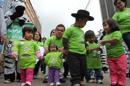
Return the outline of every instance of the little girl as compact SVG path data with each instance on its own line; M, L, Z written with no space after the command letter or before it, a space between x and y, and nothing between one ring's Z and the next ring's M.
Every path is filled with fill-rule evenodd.
M97 43L96 42L96 37L93 31L89 30L85 33L86 47L87 51L86 56L87 58L86 59L87 71L86 76L86 80L89 82L93 82L94 80L92 77L92 75L94 75L96 79L96 82L100 84L102 84L102 75L101 68L102 70L102 65L100 57L100 49Z
M19 59L18 57L18 63L20 67L21 73L21 86L31 86L33 78L33 73L35 65L36 59L35 57L37 56L38 57L40 58L38 59L42 58L42 54L41 56L40 51L35 41L32 40L33 34L32 35L32 31L33 33L32 28L28 27L24 27L22 33L23 31L23 35L24 39L20 41L16 42L13 48L14 53L13 51L12 55L15 59L16 58L18 54Z
M110 19L111 20L105 20L103 23L103 27L105 32L105 36L104 36L102 41L100 43L101 45L105 45L107 50L107 59L110 71L111 85L112 86L126 86L126 75L127 63L127 59L126 57L124 48L122 43L123 43L122 35L120 31L119 30L118 26L115 21L114 21Z
M58 51L58 47L54 44L50 44L48 48L49 52L45 57L45 62L49 68L48 77L48 81L50 85L50 86L54 86L55 82L56 84L56 86L60 86L60 80L59 82L60 78L60 69L62 66L63 65L62 60L62 53Z

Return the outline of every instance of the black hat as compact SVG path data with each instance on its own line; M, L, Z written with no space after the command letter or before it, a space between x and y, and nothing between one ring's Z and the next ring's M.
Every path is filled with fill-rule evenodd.
M90 21L94 20L94 19L91 15L90 17L90 13L88 11L84 10L78 10L77 13L73 13L70 15L76 18L86 18Z

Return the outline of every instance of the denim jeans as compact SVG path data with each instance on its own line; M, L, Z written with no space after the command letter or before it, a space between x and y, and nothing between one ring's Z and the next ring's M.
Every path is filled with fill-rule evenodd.
M126 33L123 34L123 39L127 46L130 52L130 32Z

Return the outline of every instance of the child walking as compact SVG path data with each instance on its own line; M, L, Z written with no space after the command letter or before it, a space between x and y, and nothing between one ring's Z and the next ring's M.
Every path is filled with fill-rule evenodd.
M87 57L86 60L87 69L86 78L87 82L94 82L95 81L94 78L95 77L96 78L96 82L100 84L102 84L102 78L103 76L101 71L102 67L102 65L100 57L100 49L97 43L96 44L96 40L97 40L95 35L93 31L92 30L88 30L85 34L86 48L87 51L86 56ZM93 76L94 74L94 77L91 77Z
M58 47L54 44L52 44L54 43L50 44L48 48L49 52L45 57L45 62L49 68L48 77L48 84L49 82L50 86L54 86L55 82L56 84L56 86L60 86L60 68L61 68L63 64L62 60L62 56L63 56L61 52L58 51Z
M35 41L32 40L33 34L32 35L32 31L33 33L32 28L28 27L24 27L22 31L23 33L23 37L24 39L20 41L16 42L13 48L14 53L13 51L12 55L15 59L16 58L18 54L19 59L18 57L18 63L20 67L21 73L21 86L31 86L33 78L33 73L35 65L36 59L35 57L37 56L38 57L40 58L38 59L42 58L42 55L41 55L38 47Z
M107 50L107 59L110 71L111 85L112 86L126 86L126 75L127 63L127 59L126 57L124 48L122 43L123 43L122 35L120 31L119 30L118 26L115 21L114 21L110 19L109 20L105 20L103 23L103 27L105 32L105 36L104 36L102 41L100 43L101 45L105 45Z

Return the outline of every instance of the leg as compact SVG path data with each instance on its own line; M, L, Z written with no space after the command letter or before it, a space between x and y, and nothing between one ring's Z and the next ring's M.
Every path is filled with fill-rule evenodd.
M101 71L101 69L95 69L95 74L97 83L102 84L102 81L103 77L102 79L103 75Z
M75 84L80 84L81 78L80 64L80 62L79 57L75 56L77 55L69 54L67 58L70 72L71 76L71 80L72 86Z
M91 69L87 69L85 77L87 82L91 79L91 72L92 70Z
M37 76L40 66L41 63L40 59L35 66L34 71L34 76Z
M10 75L10 81L13 82L15 81L15 72L11 74Z
M60 69L55 69L54 82L60 82Z
M65 78L66 78L68 74L69 70L68 66L68 62L66 60L63 64L64 70L64 75L63 73L64 77Z
M50 68L49 67L48 77L48 81L49 83L53 83L54 81L54 69Z
M21 83L25 84L26 82L26 69L21 69Z
M32 84L33 77L33 73L34 69L33 68L29 68L27 69L26 70L26 83L30 85Z
M123 34L123 39L127 46L130 52L130 33L125 33L127 34Z
M118 84L122 86L126 86L126 76L127 64L127 60L126 55L122 55L118 60L117 62L118 72L118 81L119 79Z
M116 85L118 82L118 77L117 79L118 75L117 73L118 69L117 71L116 61L114 60L108 59L108 63L110 71L111 84L114 85Z

